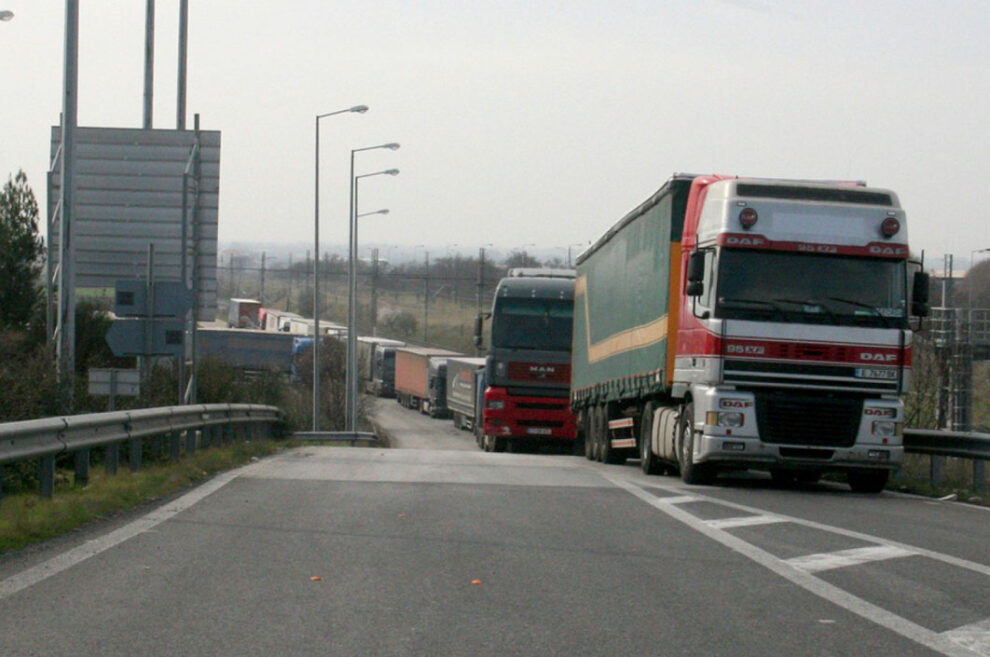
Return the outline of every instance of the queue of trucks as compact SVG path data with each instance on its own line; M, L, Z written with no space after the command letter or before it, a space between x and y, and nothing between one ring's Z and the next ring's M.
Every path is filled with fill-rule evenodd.
M451 418L457 428L474 432L479 447L487 451L554 447L609 464L636 458L647 475L674 470L689 484L709 484L721 471L764 469L777 481L815 481L826 473L844 473L853 491L878 492L903 461L904 395L909 387L912 359L911 319L927 315L928 278L910 258L906 217L895 193L856 182L803 181L675 174L655 193L613 225L577 258L576 270L511 270L495 289L491 311L477 318L474 343L481 348L488 319L490 341L486 358L380 338L359 338L362 389L436 418ZM277 311L253 319L251 300L239 300L230 323L312 335L312 320ZM339 336L341 327L327 323L325 333Z

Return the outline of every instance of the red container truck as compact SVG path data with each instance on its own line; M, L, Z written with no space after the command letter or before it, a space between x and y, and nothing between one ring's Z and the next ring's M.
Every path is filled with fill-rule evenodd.
M441 409L445 411L445 367L440 371L438 366L445 365L447 357L463 355L456 352L440 348L406 346L395 348L395 395L398 403L405 407L435 414Z

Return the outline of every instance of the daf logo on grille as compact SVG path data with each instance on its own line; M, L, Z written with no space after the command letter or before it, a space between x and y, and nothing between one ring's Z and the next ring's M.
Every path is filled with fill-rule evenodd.
M893 362L897 360L897 354L886 354L878 352L863 352L859 355L861 360L875 362Z

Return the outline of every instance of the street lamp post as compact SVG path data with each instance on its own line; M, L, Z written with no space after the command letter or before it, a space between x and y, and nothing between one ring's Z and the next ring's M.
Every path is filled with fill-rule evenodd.
M316 115L315 120L315 175L314 198L314 255L313 270L314 276L313 299L314 332L313 351L313 383L312 414L312 428L314 432L319 431L320 372L319 363L320 324L319 307L319 266L320 252L319 229L319 186L320 178L319 167L320 163L319 150L320 145L319 134L320 120L329 116L351 112L364 113L368 111L368 107L364 105L358 105L347 109Z
M399 148L399 143L388 143L376 146L351 150L351 197L349 217L350 225L350 234L348 272L349 289L348 302L348 326L346 372L345 378L346 402L345 422L347 431L352 432L357 431L357 404L358 394L357 385L358 379L357 370L357 263L358 227L357 223L358 211L358 183L361 178L379 175L398 176L398 169L390 169L354 176L354 155L358 152L383 148L394 150Z

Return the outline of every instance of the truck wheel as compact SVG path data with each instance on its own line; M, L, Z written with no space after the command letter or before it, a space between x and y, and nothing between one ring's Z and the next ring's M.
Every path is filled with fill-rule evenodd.
M642 471L648 475L657 475L661 473L662 467L657 456L653 453L651 444L652 438L652 425L654 409L651 401L645 405L640 424L639 441L641 465Z
M714 474L710 467L703 464L694 464L693 459L693 445L694 439L693 416L693 403L690 402L683 406L678 422L680 471L682 479L685 483L699 485L710 484L714 477Z
M862 471L852 471L848 472L847 477L848 482L853 492L860 493L878 493L882 491L886 485L889 474L889 470L866 470Z
M596 407L594 416L596 445L595 460L604 463L607 453L607 417L605 405Z
M583 428L584 438L584 454L587 460L595 461L595 450L594 429L592 421L591 407L582 411L581 420Z

